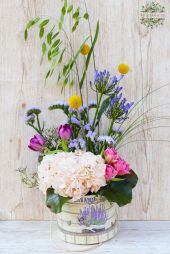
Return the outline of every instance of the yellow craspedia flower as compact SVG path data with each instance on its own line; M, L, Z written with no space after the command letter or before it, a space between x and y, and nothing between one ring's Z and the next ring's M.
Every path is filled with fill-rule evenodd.
M90 46L88 44L84 44L83 48L81 50L81 54L84 55L88 55L88 54L90 50Z
M123 63L118 66L118 70L122 75L123 73L123 75L128 73L130 68L128 68L130 67L126 64Z
M69 100L69 105L70 107L75 109L79 109L82 104L82 102L81 97L77 95L74 95L70 97Z

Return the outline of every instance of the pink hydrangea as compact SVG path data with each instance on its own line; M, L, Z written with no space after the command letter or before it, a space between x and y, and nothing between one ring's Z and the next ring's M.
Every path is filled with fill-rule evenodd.
M115 167L114 167L110 165L106 164L105 178L107 182L108 181L115 177L118 173Z
M120 159L115 163L115 167L118 173L117 175L122 175L129 174L131 169L130 170L130 165L122 159Z
M104 158L106 163L110 165L112 165L120 159L120 157L116 150L113 148L107 148L104 152Z

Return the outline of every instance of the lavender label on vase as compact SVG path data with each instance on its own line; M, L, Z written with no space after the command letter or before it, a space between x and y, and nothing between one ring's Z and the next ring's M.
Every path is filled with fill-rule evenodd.
M83 208L80 208L80 211L78 217L78 222L82 229L82 233L85 233L103 231L105 230L105 226L107 219L106 210L103 204L99 204L101 205L90 205Z

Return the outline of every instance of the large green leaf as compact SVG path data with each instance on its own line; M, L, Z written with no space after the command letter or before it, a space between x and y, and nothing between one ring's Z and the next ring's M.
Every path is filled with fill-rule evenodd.
M49 188L48 190L47 188L46 197L46 204L49 209L50 207L51 212L56 213L60 213L62 209L63 204L67 202L70 199L67 197L63 197L59 195L54 193L54 189L53 188Z
M107 185L104 188L103 186L99 192L100 194L101 195L107 198L108 201L112 202L116 202L120 207L125 205L131 202L132 198L132 188L134 188L136 186L138 179L137 175L135 174L133 170L131 170L130 174L122 176L121 178L125 180L111 182ZM120 176L119 177L120 179Z

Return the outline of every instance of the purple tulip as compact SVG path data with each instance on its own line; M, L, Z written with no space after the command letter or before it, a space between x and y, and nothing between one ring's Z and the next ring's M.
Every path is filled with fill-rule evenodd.
M65 125L60 125L60 127L58 129L58 134L59 138L67 140L70 139L71 136L73 131L72 130L71 126L67 124L63 124Z
M37 134L35 135L34 136L34 137L30 139L30 142L28 146L31 150L36 151L41 151L43 147L44 143L45 145L45 141L44 139L41 135Z

